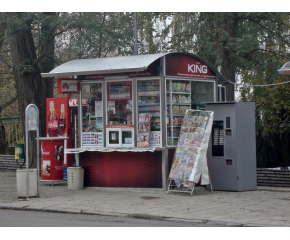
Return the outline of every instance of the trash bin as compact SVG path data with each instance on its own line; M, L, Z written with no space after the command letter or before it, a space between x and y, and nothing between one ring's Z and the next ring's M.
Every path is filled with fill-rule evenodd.
M20 169L22 169L22 167L23 167L25 163L25 159L24 144L15 144L15 159L18 166L20 166ZM22 160L22 163L19 163L20 160Z
M81 167L68 167L67 170L67 175L68 189L74 190L79 189L83 189L84 183L84 169Z
M27 192L26 193L27 187L27 183L26 179L27 175L26 169L19 169L16 171L17 189L17 194L18 198L27 198ZM37 169L28 169L29 181L29 195L28 197L38 197L37 180Z
M15 144L15 159L17 160L21 159L25 159L24 144Z

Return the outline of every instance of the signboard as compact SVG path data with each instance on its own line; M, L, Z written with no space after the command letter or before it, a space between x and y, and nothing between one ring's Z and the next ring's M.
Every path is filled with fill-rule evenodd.
M28 149L28 142L29 144L28 137L28 132L31 131L36 131L37 133L37 139L36 137L37 143L37 168L39 173L39 112L37 106L34 104L30 104L26 107L25 114L25 132L26 138L25 136L26 154L26 184L27 200L29 197L29 176L28 172L29 166L28 167L29 162ZM39 187L38 183L39 179L39 174L37 174L37 195L39 195Z
M69 99L69 107L77 107L78 105L78 99ZM87 106L87 98L82 98L82 104L83 106Z
M58 94L70 94L77 93L80 89L80 85L78 80L69 78L58 78L57 81L57 86Z
M187 77L194 78L211 79L215 79L216 75L211 68L204 63L200 60L191 56L183 54L178 53L174 54L166 55L166 75L169 76Z
M38 110L36 106L32 104L31 104L27 107L26 112L26 127L28 131L38 131L39 121L38 123L39 119L38 114Z

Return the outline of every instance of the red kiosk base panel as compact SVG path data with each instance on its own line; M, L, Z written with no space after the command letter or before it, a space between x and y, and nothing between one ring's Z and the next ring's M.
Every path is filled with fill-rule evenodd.
M63 172L64 168L63 164L64 150L64 141L62 140L54 140L52 141L41 141L41 156L42 154L41 163L41 180L63 180Z

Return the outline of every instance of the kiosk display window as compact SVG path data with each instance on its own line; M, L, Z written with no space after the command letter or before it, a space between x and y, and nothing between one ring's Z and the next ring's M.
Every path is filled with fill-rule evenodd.
M114 81L110 82L107 82L107 114L106 137L106 147L134 147L135 142L134 137L133 113L132 92L132 81Z
M107 116L107 124L110 125L132 125L133 123L132 112L133 108L132 103L132 82L130 81L125 81L121 82L108 82L107 89L108 87Z
M214 81L209 81L185 80L171 79L166 79L166 106L167 114L166 118L167 130L167 146L176 146L179 136L180 129L181 127L186 110L189 109L205 110L204 102L214 102Z
M100 82L98 83L82 84L82 94L86 101L86 108L83 108L83 117L82 121L83 125L82 140L82 146L98 145L103 146L103 108L102 87L102 83Z
M166 80L166 95L167 117L167 145L176 145L179 137L179 133L182 123L186 110L191 108L191 81L173 80Z
M151 115L150 142L150 146L161 145L161 127L160 104L160 81L158 80L139 80L137 84L138 100L138 116L142 115L143 114L147 114Z

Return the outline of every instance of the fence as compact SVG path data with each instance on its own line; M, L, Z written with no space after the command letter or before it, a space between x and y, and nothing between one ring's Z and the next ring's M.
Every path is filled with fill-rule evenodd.
M1 119L3 124L5 128L6 140L8 144L9 147L14 147L17 142L17 144L22 143L24 143L21 120L20 121L20 116L16 116L18 117L5 117Z

